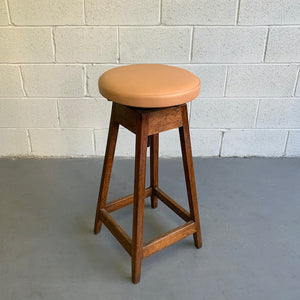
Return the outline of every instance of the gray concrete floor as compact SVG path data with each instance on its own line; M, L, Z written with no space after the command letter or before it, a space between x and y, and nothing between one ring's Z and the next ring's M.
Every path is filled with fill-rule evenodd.
M0 159L0 300L31 299L104 299L231 299L271 299L300 300L300 159L194 159L204 246L199 250L194 247L191 236L143 260L141 282L137 285L131 284L131 268L130 257L104 226L100 235L94 236L92 231L102 159ZM160 159L160 187L186 207L187 201L181 160L177 159ZM152 210L146 198L145 219L145 241L181 224L181 220L160 202L158 209ZM133 191L133 160L115 160L109 196L111 200ZM130 235L132 205L112 214Z

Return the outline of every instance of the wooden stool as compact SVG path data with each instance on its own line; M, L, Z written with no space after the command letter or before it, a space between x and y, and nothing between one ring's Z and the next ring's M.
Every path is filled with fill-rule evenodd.
M202 243L192 156L186 103L198 96L200 89L200 80L193 74L183 69L164 65L150 64L137 64L114 68L104 73L99 80L99 90L102 95L113 102L110 124L104 161L95 221L94 234L100 233L102 221L132 258L132 281L137 284L140 280L141 266L142 259L192 234L194 238L194 243L197 248L201 248ZM174 128L179 128L181 147L190 212L187 211L158 187L158 163L159 133ZM106 204L106 202L119 126L120 124L137 135L136 136L134 193ZM143 244L144 198L151 197L151 207L156 209L159 199L183 219L186 223ZM111 212L128 205L133 204L133 217L132 240L127 234L110 215ZM145 189L145 178L147 147L150 143L150 177L151 185Z

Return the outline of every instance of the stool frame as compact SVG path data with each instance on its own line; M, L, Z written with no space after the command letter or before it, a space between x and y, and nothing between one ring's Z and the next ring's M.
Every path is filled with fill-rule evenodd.
M196 188L189 130L187 104L164 108L152 108L148 109L131 107L113 102L108 136L97 205L94 228L94 234L99 233L103 222L132 258L132 283L138 283L140 279L142 259L192 234L196 248L202 248L200 221L198 209ZM182 155L187 191L190 213L186 210L158 187L158 163L159 133L174 128L179 128ZM136 134L135 164L134 187L134 193L108 203L106 203L118 134L119 124ZM156 209L159 199L185 221L185 223L143 244L144 199L151 196L151 207ZM133 215L132 240L112 217L109 213L133 203ZM145 189L147 146L150 146L150 186Z

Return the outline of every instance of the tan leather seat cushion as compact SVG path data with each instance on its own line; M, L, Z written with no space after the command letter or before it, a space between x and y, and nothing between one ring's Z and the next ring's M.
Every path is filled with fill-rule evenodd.
M199 78L192 73L184 69L172 66L157 64L134 64L132 65L122 66L106 71L99 79L99 90L102 95L109 100L125 105L137 107L167 107L182 104L191 101L199 95L201 85Z

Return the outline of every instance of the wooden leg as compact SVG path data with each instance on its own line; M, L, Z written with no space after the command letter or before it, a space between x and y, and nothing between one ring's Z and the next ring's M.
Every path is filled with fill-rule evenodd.
M179 128L181 146L182 152L182 156L184 168L186 183L189 205L191 218L195 221L196 228L196 232L193 234L195 246L198 248L202 248L201 230L200 225L200 221L198 208L196 187L194 173L193 161L192 154L189 128L187 111L187 107L186 105L182 107L183 126Z
M106 150L103 166L101 181L99 192L97 207L94 226L94 232L95 234L99 233L101 229L102 223L100 219L100 209L104 208L106 204L106 200L109 187L110 180L113 163L116 144L118 133L119 125L114 119L114 107L112 111L109 130L107 141Z
M151 186L153 189L157 187L158 187L158 169L159 143L159 134L155 134L150 136L150 182ZM152 192L151 201L151 206L152 208L156 208L158 204L158 200L157 196L153 193Z
M137 283L140 281L141 265L143 254L143 229L144 209L145 187L145 181L147 150L148 128L148 121L147 116L141 115L136 134L136 142L135 165L134 194L133 218L132 239L132 282Z

